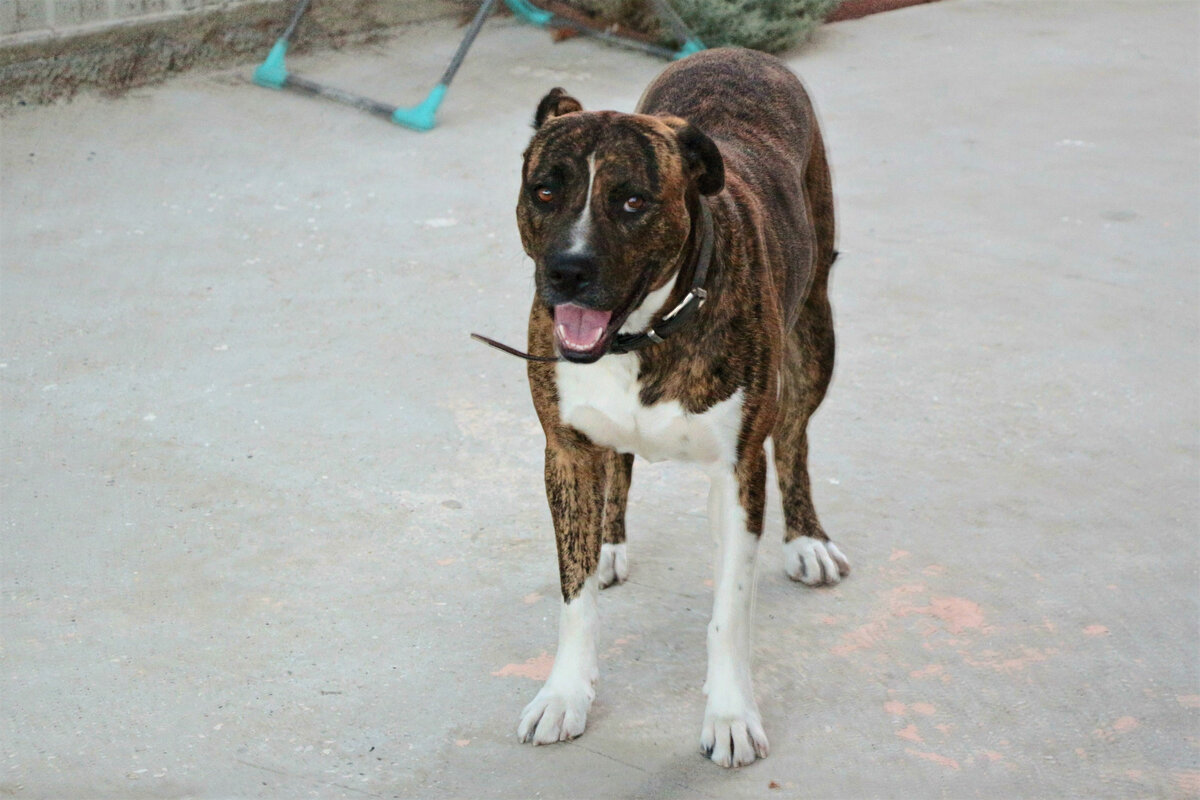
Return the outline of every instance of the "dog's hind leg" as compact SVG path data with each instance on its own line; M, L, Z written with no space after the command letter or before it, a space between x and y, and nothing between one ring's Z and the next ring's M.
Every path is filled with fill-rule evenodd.
M556 533L563 603L560 612L558 646L554 664L544 686L522 712L517 734L522 741L543 744L573 739L583 733L594 696L598 670L595 634L597 624L598 566L604 508L604 452L580 437L565 432L547 443L545 467L546 491Z
M606 588L626 580L629 570L626 549L625 516L634 456L630 454L621 454L610 450L605 457L606 490L603 526L603 535L598 572L600 589Z
M790 578L810 585L833 584L849 573L851 564L823 530L813 504L807 462L807 422L823 400L834 370L835 339L831 308L828 297L828 279L835 258L835 219L831 178L821 134L814 130L804 181L804 192L816 248L813 279L796 323L787 336L781 374L780 405L773 434L776 469L781 490L786 528L784 538L785 569Z
M849 561L829 538L820 524L813 502L807 463L808 448L807 425L810 417L822 400L832 375L834 352L834 338L831 313L823 281L812 286L803 314L788 338L781 375L780 406L773 434L775 463L781 491L786 529L784 537L785 570L791 578L809 585L834 584L851 571Z

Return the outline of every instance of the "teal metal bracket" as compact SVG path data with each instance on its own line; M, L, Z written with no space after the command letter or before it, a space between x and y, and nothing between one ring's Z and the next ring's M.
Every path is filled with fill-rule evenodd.
M411 108L396 108L391 117L393 122L405 127L422 132L431 130L434 126L436 121L436 114L448 88L446 84L438 84L429 93L424 101Z
M692 37L687 40L673 56L673 60L680 60L692 54L705 50L705 46L698 38Z
M281 38L276 41L264 62L254 71L253 78L255 83L268 88L282 89L288 77L285 61L288 44L286 39Z
M540 27L544 27L552 20L554 15L550 12L535 7L527 0L505 0L506 4L515 15L530 24Z

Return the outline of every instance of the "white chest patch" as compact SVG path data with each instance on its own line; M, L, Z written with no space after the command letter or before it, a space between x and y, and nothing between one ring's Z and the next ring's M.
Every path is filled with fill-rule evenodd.
M743 393L740 389L729 398L698 414L687 413L678 401L661 402L651 406L642 405L639 395L642 387L637 379L638 357L631 353L606 356L593 364L583 365L560 361L556 366L560 417L564 423L587 435L592 441L624 453L635 453L650 461L674 460L710 464L733 464L736 459L736 450L742 415Z

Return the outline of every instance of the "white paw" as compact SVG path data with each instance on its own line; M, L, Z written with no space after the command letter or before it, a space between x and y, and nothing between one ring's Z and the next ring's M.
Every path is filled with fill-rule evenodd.
M518 738L523 742L539 745L571 740L584 732L587 715L595 693L591 683L583 682L573 686L553 685L549 680L523 711L517 732Z
M785 571L790 578L811 586L836 584L850 572L850 562L832 541L822 541L806 536L800 536L784 545Z
M604 543L601 550L598 571L600 588L606 588L612 585L623 582L627 579L629 570L625 543L614 544Z
M735 701L731 704L717 703L710 696L701 733L701 750L715 763L724 767L737 767L751 764L756 758L765 758L769 752L769 744L762 726L760 715L755 704Z

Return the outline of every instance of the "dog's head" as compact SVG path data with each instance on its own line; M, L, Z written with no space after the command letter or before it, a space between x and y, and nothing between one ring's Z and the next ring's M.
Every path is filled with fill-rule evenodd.
M724 185L724 165L716 145L702 132L680 117L583 111L579 102L557 87L541 100L535 118L536 132L524 155L523 182L517 206L517 218L524 249L536 264L536 292L555 317L555 340L563 358L587 364L601 357L627 316L654 290L671 278L688 242L697 195L718 193Z

